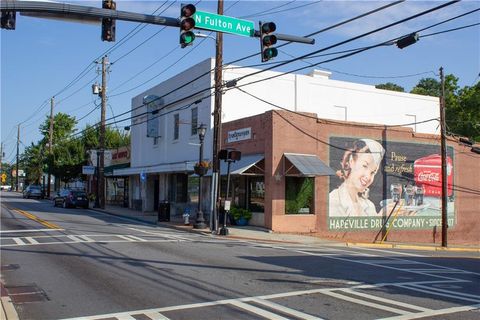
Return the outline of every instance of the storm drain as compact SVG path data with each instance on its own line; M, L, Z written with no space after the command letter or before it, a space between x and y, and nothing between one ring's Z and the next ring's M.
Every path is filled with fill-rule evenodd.
M33 285L17 286L4 286L7 292L13 303L19 304L26 303L37 302L41 302L49 300L45 292L40 288L34 284Z

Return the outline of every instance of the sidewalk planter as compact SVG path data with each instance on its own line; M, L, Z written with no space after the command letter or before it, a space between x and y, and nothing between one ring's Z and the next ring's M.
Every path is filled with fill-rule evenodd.
M200 166L196 166L198 165L194 166L194 173L200 176L202 176L206 174L207 174L209 168L208 167Z
M248 220L242 217L236 220L235 221L236 225L240 226L244 226L248 225Z
M248 221L252 218L252 214L249 210L241 208L233 207L232 207L230 211L231 216L233 216L236 225L240 226L244 226L248 225Z

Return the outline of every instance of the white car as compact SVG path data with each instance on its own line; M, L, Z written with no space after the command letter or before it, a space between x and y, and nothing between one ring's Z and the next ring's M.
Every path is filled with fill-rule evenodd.
M11 190L11 186L9 185L1 185L0 188L0 190L9 191Z

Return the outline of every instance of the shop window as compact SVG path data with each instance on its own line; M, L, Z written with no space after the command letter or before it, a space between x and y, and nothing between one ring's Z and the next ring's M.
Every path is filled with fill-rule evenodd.
M285 214L313 214L314 212L313 201L314 203L314 178L304 177L286 177L286 181L285 204Z
M181 203L186 203L188 195L188 175L180 173L178 174L171 174L169 177L169 194L168 198L170 202Z
M198 123L198 109L199 108L195 107L191 109L191 135L197 135Z
M252 177L248 179L248 184L249 188L248 193L248 209L253 212L264 212L265 192L265 185L263 177Z
M178 140L179 138L179 114L175 114L174 117L174 125L173 136L173 140Z

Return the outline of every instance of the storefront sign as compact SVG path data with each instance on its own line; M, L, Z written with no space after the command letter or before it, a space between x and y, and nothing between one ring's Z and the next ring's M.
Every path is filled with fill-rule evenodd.
M251 128L242 128L244 129L240 129L228 132L227 142L229 143L234 142L251 139Z
M330 230L347 230L351 231L378 230L384 228L402 229L406 230L441 228L441 185L442 181L441 170L441 159L438 145L386 141L382 143L371 139L361 138L331 137L329 142L330 146L330 167L337 171L337 175L330 178L328 217L328 225ZM453 149L449 147L447 151L447 187L448 191L447 216L449 226L455 226L456 218L454 207L455 191L453 187L454 179Z
M82 174L89 175L94 175L95 173L95 166L82 166Z

